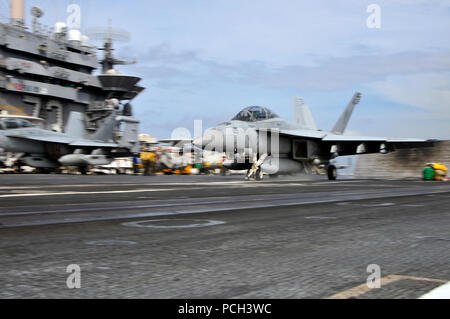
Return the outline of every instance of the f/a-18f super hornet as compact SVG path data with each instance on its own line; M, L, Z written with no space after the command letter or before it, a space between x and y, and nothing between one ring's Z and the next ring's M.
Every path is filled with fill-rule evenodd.
M223 165L229 169L248 170L246 178L262 179L263 174L326 173L331 181L337 178L337 170L332 160L339 156L375 153L388 153L397 149L433 146L434 140L403 138L371 137L363 136L349 136L343 134L356 104L360 102L361 94L356 92L347 107L330 132L317 129L315 122L309 109L298 96L294 104L294 123L289 122L282 119L268 108L257 106L248 107L239 112L231 121L223 123L214 128L205 131L201 136L194 139L193 144L199 148L218 151L227 153L227 159Z
M56 132L41 128L22 117L0 116L0 148L5 152L23 153L19 161L25 165L43 169L53 169L63 166L78 166L84 174L88 165L106 165L111 163L115 157L127 156L139 153L138 132L138 120L129 116L118 116L114 110L105 120L95 133L90 136L86 136L84 124L83 114L78 112L70 112L69 119L64 133ZM118 141L113 141L119 123L126 123Z

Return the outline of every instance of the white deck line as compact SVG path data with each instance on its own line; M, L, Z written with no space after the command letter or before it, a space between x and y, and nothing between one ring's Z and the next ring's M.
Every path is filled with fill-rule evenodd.
M419 298L420 299L450 299L450 281L445 284L438 287L432 290Z

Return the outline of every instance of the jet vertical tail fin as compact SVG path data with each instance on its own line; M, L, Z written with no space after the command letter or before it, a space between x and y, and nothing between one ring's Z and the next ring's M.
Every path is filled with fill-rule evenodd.
M353 95L353 96L351 100L342 114L336 123L332 130L333 133L338 134L343 134L346 128L350 118L356 105L360 102L361 97L361 93L357 92Z
M303 100L300 96L295 96L294 99L294 123L299 125L306 129L317 130L317 127L312 114L308 106L304 104Z
M106 142L110 141L113 137L113 134L116 127L117 122L116 119L116 112L114 111L106 118L102 125L91 137L92 140L95 140L99 141Z
M121 116L117 118L117 121L121 123L125 123L124 129L122 133L122 136L119 142L119 146L122 147L127 148L131 153L135 154L139 153L139 140L138 136L139 130L139 121L133 117L129 116Z
M85 132L85 126L84 121L83 114L79 112L70 112L67 125L66 124L65 133L68 135L75 138L84 138Z

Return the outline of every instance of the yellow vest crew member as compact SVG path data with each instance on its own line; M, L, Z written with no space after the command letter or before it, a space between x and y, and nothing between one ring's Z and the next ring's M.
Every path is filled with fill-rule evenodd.
M154 152L152 151L144 151L140 153L140 157L144 168L144 175L149 175L154 174L156 166L156 156Z
M445 180L445 176L446 176L448 170L446 166L440 163L433 164L433 168L435 173L435 179L440 181Z

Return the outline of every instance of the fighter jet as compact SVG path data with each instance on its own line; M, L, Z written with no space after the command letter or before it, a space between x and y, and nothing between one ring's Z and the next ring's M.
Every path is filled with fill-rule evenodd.
M336 157L340 156L375 153L387 153L404 148L428 147L433 146L435 140L400 138L354 136L344 135L349 120L356 105L360 102L361 94L356 92L348 105L330 132L318 130L311 112L300 97L296 97L294 104L294 123L282 119L268 108L259 106L244 107L231 121L220 124L216 127L207 130L200 136L193 140L193 144L200 148L227 153L227 159L223 165L229 169L242 170L247 170L246 179L262 179L264 174L322 173L327 175L329 180L335 180L337 176L337 169L333 162Z
M0 148L4 152L24 153L20 158L22 164L42 169L53 169L63 166L78 166L81 172L85 173L88 165L106 165L110 163L117 157L139 153L139 144L137 135L139 121L129 116L117 116L115 112L108 116L100 128L92 136L86 136L83 118L83 114L78 112L70 112L69 119L64 133L56 132L43 129L22 117L0 117ZM120 139L116 143L113 139L118 123L126 123Z

